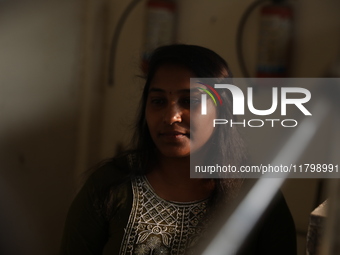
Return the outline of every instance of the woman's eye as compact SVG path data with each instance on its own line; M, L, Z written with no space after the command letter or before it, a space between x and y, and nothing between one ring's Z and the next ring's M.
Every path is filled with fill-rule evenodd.
M161 105L165 103L165 100L161 98L154 98L150 100L151 104L156 105Z
M200 100L199 98L191 97L187 97L189 98L184 98L179 101L179 104L183 106L182 107L189 109L191 107L195 107L199 105L200 104Z
M195 105L200 103L200 99L198 98L187 98L182 101L186 104L192 105Z

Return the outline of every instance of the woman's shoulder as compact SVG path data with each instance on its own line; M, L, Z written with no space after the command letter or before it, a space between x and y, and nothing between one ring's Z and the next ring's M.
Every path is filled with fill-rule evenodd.
M131 179L131 178L134 173L133 158L133 154L126 154L128 155L119 156L103 161L99 164L92 170L90 175L87 180L87 183L90 183L95 186L99 186L103 188L109 186L116 186L121 184Z

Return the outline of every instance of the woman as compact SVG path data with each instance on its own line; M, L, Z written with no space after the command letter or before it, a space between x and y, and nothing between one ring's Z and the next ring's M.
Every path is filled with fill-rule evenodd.
M198 80L203 77L226 78L231 77L231 73L225 61L213 51L199 46L187 45L171 45L158 48L151 56L134 137L135 145L131 151L104 164L92 174L72 204L67 218L63 240L61 254L196 254L195 249L200 239L207 231L207 227L218 212L220 207L236 197L242 185L242 179L190 179L190 156L194 155L206 163L206 159L222 165L229 164L239 166L246 160L241 139L235 127L225 129L202 123L211 123L214 118L232 119L231 108L231 98L224 89L220 94L225 106L223 111L214 106L212 100L207 100L208 115L201 115L200 90L209 88ZM267 242L275 238L264 224L256 238L245 249L246 254L282 254L272 250ZM277 216L285 218L285 223L276 225L284 232L294 233L294 226L285 202L281 199L278 207L283 213L272 213L274 220ZM280 239L274 246L290 252L294 249L294 241ZM210 156L212 144L219 149ZM198 78L194 84L190 84L190 77ZM262 240L256 240L261 236Z

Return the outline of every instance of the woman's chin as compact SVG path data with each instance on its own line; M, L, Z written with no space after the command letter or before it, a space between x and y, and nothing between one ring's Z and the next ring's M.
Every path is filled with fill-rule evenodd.
M188 159L190 155L190 151L174 150L168 149L166 150L161 150L160 152L161 156L168 158L184 158L188 157Z

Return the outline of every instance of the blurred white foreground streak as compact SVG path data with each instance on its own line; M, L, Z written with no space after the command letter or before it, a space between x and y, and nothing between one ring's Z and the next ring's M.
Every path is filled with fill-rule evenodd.
M258 180L236 209L231 215L212 241L205 249L202 255L233 255L238 252L262 215L289 174L289 173L282 174L282 178L270 178L270 173L266 173ZM331 103L325 98L321 98L313 105L311 111L313 114L313 118L305 117L274 159L270 165L288 165L296 163L314 136L331 109Z

